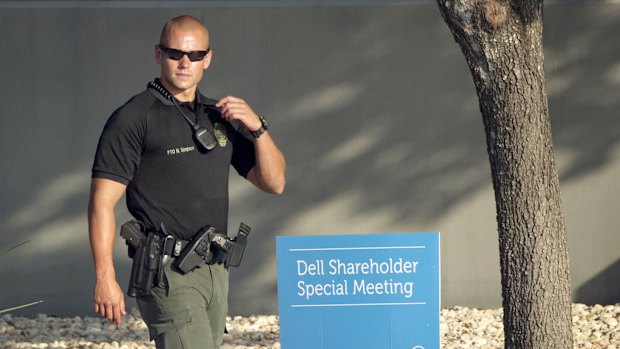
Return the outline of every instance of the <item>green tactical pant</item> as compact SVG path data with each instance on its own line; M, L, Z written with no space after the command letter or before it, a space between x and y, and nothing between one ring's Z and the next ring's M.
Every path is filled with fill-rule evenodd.
M229 276L228 271L222 264L204 265L184 275L171 269L171 263L167 263L160 278L157 286L152 289L151 296L137 297L137 304L141 314L149 330L150 339L155 341L157 349L220 349L224 333L228 308L228 300Z

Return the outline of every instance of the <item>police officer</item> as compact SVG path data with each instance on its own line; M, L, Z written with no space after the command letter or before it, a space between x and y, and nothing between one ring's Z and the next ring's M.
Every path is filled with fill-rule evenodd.
M256 114L244 100L230 96L215 100L205 97L197 88L205 70L209 67L213 53L209 46L209 32L202 22L192 16L179 16L166 23L161 34L160 41L155 47L155 60L161 67L160 77L149 83L146 90L132 98L112 114L105 126L99 141L93 167L88 214L90 239L96 274L94 293L95 312L119 325L125 312L124 295L117 281L113 261L113 244L116 233L115 206L124 194L129 212L149 230L156 230L163 224L171 235L180 240L190 240L204 225L210 225L226 234L228 205L228 175L231 164L238 173L264 192L278 194L283 192L285 184L285 159L269 134L267 121ZM219 348L222 341L227 312L228 270L221 264L204 265L184 275L176 271L167 263L150 295L137 298L138 307L158 348ZM196 135L198 128L207 132L207 144Z

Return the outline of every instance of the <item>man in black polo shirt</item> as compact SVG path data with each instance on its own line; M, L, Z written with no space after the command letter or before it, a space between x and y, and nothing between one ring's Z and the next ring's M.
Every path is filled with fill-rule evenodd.
M285 185L285 159L267 131L267 123L241 99L229 96L218 100L208 99L198 91L197 86L211 61L212 52L209 48L209 34L203 23L189 15L171 19L163 28L159 44L155 46L155 60L161 67L161 76L148 84L147 90L135 96L114 112L107 122L100 138L94 163L88 212L90 238L96 273L94 295L95 311L118 325L125 310L124 295L116 279L113 261L113 243L116 232L114 208L124 193L130 213L150 231L157 231L163 224L167 233L180 240L190 240L203 226L210 225L226 235L228 214L228 176L230 164L242 176L266 193L281 194ZM219 348L222 340L227 310L228 270L221 264L207 264L183 275L173 270L169 263L162 269L163 274L149 295L137 298L138 307L158 348Z

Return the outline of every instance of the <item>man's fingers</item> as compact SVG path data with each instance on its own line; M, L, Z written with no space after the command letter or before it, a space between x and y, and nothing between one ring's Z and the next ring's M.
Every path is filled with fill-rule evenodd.
M114 307L113 320L113 321L118 327L121 323L121 311L120 307Z
M227 96L221 99L216 103L216 107L221 107L229 103L242 102L243 102L243 100L239 98L231 96Z
M126 310L125 305L124 298L125 297L121 298L120 307L121 315L126 315Z
M109 304L95 304L95 312L101 316L109 321L115 323L118 327L121 323L122 315L126 315L126 310L125 306L124 299L121 299L119 304L107 303Z
M105 318L106 316L106 310L105 305L101 304L97 304L96 306L97 308L97 313L101 316Z
M237 116L237 117L241 115L246 115L247 113L246 109L245 109L241 107L233 106L235 107L227 107L222 110L222 115L226 118L231 118Z
M105 308L105 313L104 317L108 319L110 321L114 321L115 319L115 315L114 306L111 304L107 304Z

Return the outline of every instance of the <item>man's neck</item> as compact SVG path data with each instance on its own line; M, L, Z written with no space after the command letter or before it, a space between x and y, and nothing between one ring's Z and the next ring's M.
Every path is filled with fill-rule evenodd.
M196 88L194 88L193 91L185 90L177 94L172 95L179 101L182 102L192 102L195 100L196 96Z

